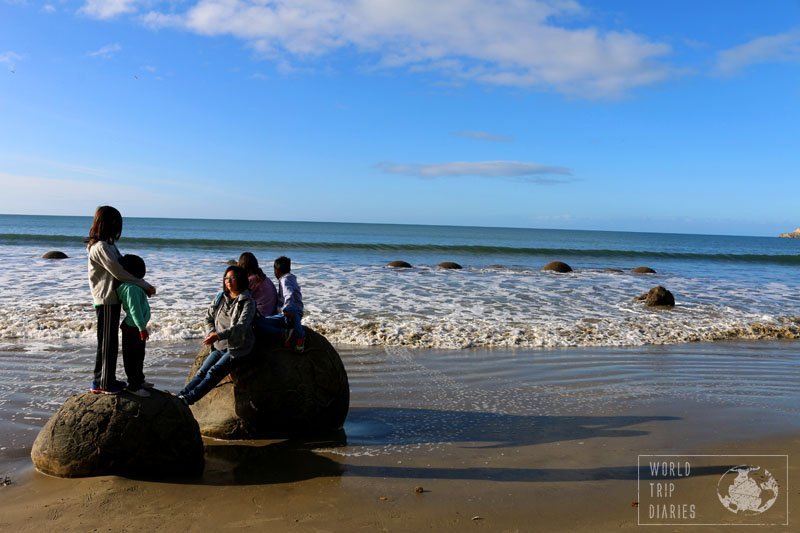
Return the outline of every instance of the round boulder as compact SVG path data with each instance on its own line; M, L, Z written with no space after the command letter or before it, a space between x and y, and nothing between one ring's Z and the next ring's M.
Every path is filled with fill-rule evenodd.
M392 261L387 264L387 266L395 268L412 268L412 265L405 261L399 260L395 261Z
M31 458L38 471L60 477L80 477L104 475L128 475L138 477L193 476L202 474L204 465L204 450L199 428L190 411L180 400L171 394L153 389L149 398L143 398L124 392L117 395L82 393L70 397L40 431L32 447Z
M43 260L44 259L67 259L68 257L66 254L60 251L49 251L42 255Z
M668 290L661 286L652 287L646 294L639 295L638 299L644 301L647 306L652 307L674 307L675 301L673 294Z
M339 430L343 425L348 412L350 395L348 378L340 356L326 338L306 326L305 352L298 354L280 345L268 345L259 341L247 360L191 408L203 435L223 439L239 439L319 435L325 435ZM192 378L209 352L205 347L197 356L188 378Z
M437 265L441 269L462 269L462 267L460 264L453 262L442 262Z
M640 266L633 269L632 270L633 273L648 274L655 274L656 272L655 270L649 267L644 266Z
M554 261L545 265L542 269L544 271L554 271L560 273L565 273L572 272L573 269L567 264L559 261Z

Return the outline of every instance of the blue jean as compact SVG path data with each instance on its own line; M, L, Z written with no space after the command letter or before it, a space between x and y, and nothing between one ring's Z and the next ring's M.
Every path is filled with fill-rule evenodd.
M302 312L292 311L287 309L293 316L291 322L285 314L279 314L257 318L254 322L255 327L260 334L272 337L279 338L282 333L287 329L294 329L295 340L305 337L305 332L302 326Z
M206 358L197 373L192 379L180 392L187 400L191 404L199 400L218 384L222 379L230 373L234 366L233 359L228 351L213 350Z

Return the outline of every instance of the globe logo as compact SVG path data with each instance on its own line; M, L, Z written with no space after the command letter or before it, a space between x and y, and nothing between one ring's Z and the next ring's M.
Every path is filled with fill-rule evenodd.
M758 466L741 465L729 469L722 475L717 485L717 495L723 506L732 513L746 515L756 515L767 511L777 500L779 493L778 483L769 471Z

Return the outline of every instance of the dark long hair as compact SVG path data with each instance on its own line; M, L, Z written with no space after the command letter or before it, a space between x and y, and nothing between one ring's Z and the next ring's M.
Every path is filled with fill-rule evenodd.
M263 280L267 277L263 271L259 266L257 258L251 252L243 252L238 259L238 266L244 269L248 276L254 274Z
M97 208L92 225L89 231L89 235L85 240L88 248L99 241L108 241L112 244L120 238L123 224L121 213L115 208L110 206L101 206Z
M230 297L224 281L225 276L230 272L232 272L236 280L237 288L240 293L249 289L249 282L247 273L244 269L236 265L230 265L224 272L222 284L223 292Z

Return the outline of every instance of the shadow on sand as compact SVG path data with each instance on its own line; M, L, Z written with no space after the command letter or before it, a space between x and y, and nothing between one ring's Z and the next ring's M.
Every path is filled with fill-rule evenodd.
M399 467L392 460L392 466L371 466L344 463L312 451L321 448L345 447L389 448L397 446L447 443L465 448L498 449L586 439L645 436L650 432L629 427L645 423L675 421L678 417L656 416L526 416L490 413L396 408L361 408L351 410L344 431L325 440L234 443L210 444L206 446L206 470L200 483L210 485L241 485L286 483L321 477L352 476L400 478L421 480L428 479L547 482L555 481L636 480L639 474L636 465L603 467L575 468ZM718 468L706 472L700 467L693 475L717 474Z

